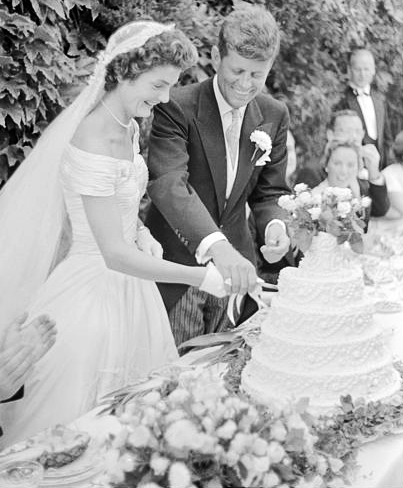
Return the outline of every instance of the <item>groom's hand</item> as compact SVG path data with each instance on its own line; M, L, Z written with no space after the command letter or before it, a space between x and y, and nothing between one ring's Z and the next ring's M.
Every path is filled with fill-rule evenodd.
M290 239L287 234L284 226L278 223L273 223L267 228L265 236L265 244L260 249L266 261L270 263L274 263L279 261L288 251L290 246Z
M226 288L228 293L234 293L243 295L250 291L251 292L256 288L257 278L255 267L250 261L245 258L227 241L221 240L211 245L208 251L208 255L212 258L215 265L223 277Z

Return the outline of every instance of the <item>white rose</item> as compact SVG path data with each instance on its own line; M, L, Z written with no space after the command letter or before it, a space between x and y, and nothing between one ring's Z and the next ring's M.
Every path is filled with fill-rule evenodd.
M234 466L239 460L239 455L236 451L232 450L229 450L225 455L225 460L227 465L228 463L228 466Z
M298 194L308 189L308 185L304 183L300 183L296 185L295 184L294 190L296 194Z
M312 195L312 204L316 206L320 206L322 202L322 197L321 193L317 193Z
M246 434L241 433L237 433L234 438L231 442L231 449L238 453L242 453L245 449L249 444L249 436Z
M342 217L346 217L347 215L351 210L351 205L349 202L345 201L341 201L337 203L337 208L338 214Z
M371 203L371 201L372 201L370 197L366 196L364 196L361 200L361 205L365 208L369 207Z
M186 413L185 411L180 409L176 409L169 412L165 417L165 422L168 424L185 418L186 417Z
M275 472L271 471L263 477L263 487L266 488L274 488L278 486L281 481L279 477Z
M223 439L231 439L236 431L237 430L237 426L234 421L230 420L227 420L221 427L217 428L216 432L217 436Z
M200 445L199 433L195 425L191 421L186 419L182 419L174 422L166 429L164 436L170 446L177 449L197 449Z
M270 434L273 439L278 441L281 442L285 441L285 440L287 436L287 431L284 425L280 420L276 420L273 424L270 429Z
M303 205L310 204L312 201L312 196L310 192L306 191L304 191L299 194L296 199L297 204L301 203Z
M308 212L311 216L312 220L318 220L321 214L321 208L319 207L314 207L309 209L308 208Z
M344 464L340 459L334 458L329 458L328 460L330 468L333 473L338 473L342 468Z
M173 391L172 391L168 397L168 400L173 403L183 403L189 396L190 395L188 390L182 388L178 388Z
M272 463L277 463L281 462L281 461L285 455L285 451L284 448L277 442L273 441L269 443L268 450L268 454Z
M159 392L157 391L152 391L148 393L142 398L142 400L143 402L148 405L155 405L161 400L161 396Z
M253 443L252 448L254 454L258 456L264 456L267 452L268 444L264 439L260 438L256 438Z
M150 466L157 476L161 476L164 475L169 465L169 459L155 455L153 455L150 462Z
M326 474L328 467L328 465L326 460L323 456L319 455L317 461L317 469L319 474L323 476Z
M253 467L254 471L258 472L259 473L265 473L269 470L270 466L270 461L268 456L261 456L259 457L254 457Z
M135 447L143 447L147 446L149 441L151 437L151 433L147 426L142 425L138 425L140 426L135 427L130 435L128 441L129 439L130 444Z
M119 467L124 470L122 471L128 472L132 472L134 469L137 463L137 458L133 454L129 452L126 452L120 457L119 462Z
M178 462L174 462L171 466L169 470L168 478L169 482L169 488L188 488L191 483L191 475L187 467L184 463Z

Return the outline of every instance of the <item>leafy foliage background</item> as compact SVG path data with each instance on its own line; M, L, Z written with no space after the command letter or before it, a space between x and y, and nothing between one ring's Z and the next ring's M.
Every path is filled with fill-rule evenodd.
M209 54L223 17L243 1L235 0L3 0L0 6L0 161L0 183L5 181L22 161L44 128L74 96L79 90L90 72L98 51L103 48L109 35L120 25L134 19L147 18L174 23L188 34L198 47L200 55L198 66L182 76L181 84L201 80L213 73ZM374 52L377 62L376 85L387 95L394 134L403 129L403 8L401 0L252 0L247 3L266 5L278 21L282 32L281 50L267 81L268 91L287 102L291 115L291 128L296 140L299 164L311 164L316 161L322 150L326 126L331 108L340 95L346 80L348 55L353 47L368 47ZM144 132L143 147L146 151L148 121L143 121Z

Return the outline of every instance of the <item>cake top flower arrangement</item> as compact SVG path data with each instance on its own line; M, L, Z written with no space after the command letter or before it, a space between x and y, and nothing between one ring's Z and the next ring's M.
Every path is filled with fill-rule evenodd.
M224 488L236 486L253 487L309 488L344 487L343 461L315 449L316 439L304 418L302 405L290 407L288 411L268 411L239 396L229 393L222 382L208 370L186 370L165 382L160 388L151 390L144 395L133 398L117 416L122 429L111 438L106 458L107 486L115 488Z
M371 203L371 199L367 196L355 198L349 188L327 187L321 193L310 190L306 184L302 183L295 186L293 194L280 196L278 205L288 212L287 224L293 241L301 251L305 252L310 247L313 237L320 232L328 233L336 237L339 245L347 241L355 252L362 252L363 246L362 237L365 225L364 220L365 210Z

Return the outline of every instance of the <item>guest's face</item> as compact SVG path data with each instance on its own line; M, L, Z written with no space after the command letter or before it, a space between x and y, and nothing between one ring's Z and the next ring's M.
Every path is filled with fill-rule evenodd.
M118 88L122 103L129 117L147 117L151 115L152 108L159 103L165 103L169 101L169 93L171 88L178 80L180 73L180 68L170 66L158 66L142 74L134 80L124 80L119 83Z
M356 53L351 59L349 71L350 75L350 79L357 87L362 88L372 83L375 73L375 64L373 56L368 52L365 51Z
M334 129L329 131L328 135L328 139L334 138L345 139L349 139L353 141L356 145L361 146L364 135L364 131L361 120L358 116L346 115L336 117L334 124Z
M348 187L353 180L357 178L358 172L358 157L356 152L351 147L337 147L332 153L328 162L326 169L328 176L329 185L336 187Z
M246 105L262 91L267 77L272 65L272 60L264 61L244 58L236 52L232 50L228 51L227 55L221 58L217 47L215 45L212 50L212 62L217 74L218 85L221 93L229 105L234 108L239 108Z

